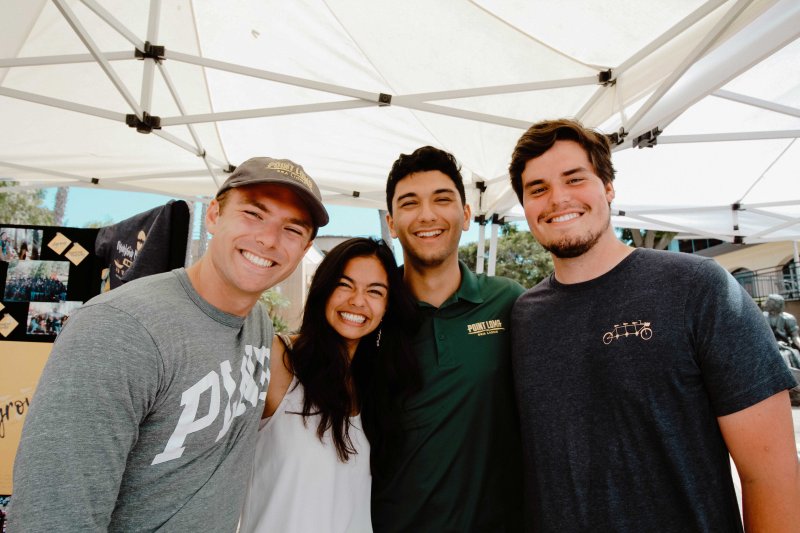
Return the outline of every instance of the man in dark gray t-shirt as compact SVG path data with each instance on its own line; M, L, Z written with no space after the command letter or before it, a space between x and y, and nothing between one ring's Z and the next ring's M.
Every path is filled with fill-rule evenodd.
M253 158L240 165L222 186L207 210L207 229L214 235L207 253L192 267L138 279L89 301L74 313L57 339L40 380L26 420L14 467L14 483L9 516L10 531L235 531L252 465L254 441L267 389L272 326L264 307L256 304L261 293L289 276L310 246L318 228L329 221L317 187L300 166L286 160Z
M742 482L742 505L746 529L758 531L796 531L800 520L800 477L787 390L795 385L755 304L729 274L710 260L682 254L650 250L633 250L618 240L610 223L610 204L615 195L609 144L605 137L569 119L536 123L517 142L508 171L534 237L552 254L555 273L518 298L512 313L512 364L523 437L526 521L529 531L625 531L742 531L742 526L728 455L734 460Z

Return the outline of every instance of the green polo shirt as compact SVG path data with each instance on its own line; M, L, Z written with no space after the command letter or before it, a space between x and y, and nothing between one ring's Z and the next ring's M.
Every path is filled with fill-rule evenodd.
M515 407L510 364L510 316L513 303L525 289L511 279L474 274L460 262L462 282L458 290L438 308L417 302L424 321L414 340L414 350L419 359L423 380L423 389L409 400L404 419L405 439L395 472L373 476L372 522L375 532L500 532L521 530L522 508L521 447L517 412Z

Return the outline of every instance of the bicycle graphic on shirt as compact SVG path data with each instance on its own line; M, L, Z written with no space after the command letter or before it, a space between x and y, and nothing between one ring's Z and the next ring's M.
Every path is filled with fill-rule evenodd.
M648 340L652 337L653 333L650 327L651 322L634 321L629 323L625 322L621 325L615 325L613 330L604 334L602 338L605 345L610 344L612 341L621 337L637 336L643 340Z

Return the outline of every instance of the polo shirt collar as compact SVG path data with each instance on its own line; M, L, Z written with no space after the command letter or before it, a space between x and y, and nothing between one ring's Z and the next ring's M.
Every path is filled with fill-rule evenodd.
M477 275L471 271L463 261L459 260L459 267L461 275L461 283L458 289L454 295L455 300L465 300L477 304L482 303L484 299L479 288Z
M471 271L463 261L459 260L459 268L461 276L461 282L457 291L445 300L439 308L443 308L460 300L464 300L476 304L482 303L484 299L479 287L477 275ZM430 304L417 300L418 305L427 306ZM404 269L404 265L400 265L401 277Z

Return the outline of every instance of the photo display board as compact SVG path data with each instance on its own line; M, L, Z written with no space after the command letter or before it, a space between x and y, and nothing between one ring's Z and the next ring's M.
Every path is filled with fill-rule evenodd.
M100 292L100 266L95 259L94 250L98 229L8 225L0 225L0 294L0 341L53 342L72 310Z
M75 309L96 295L137 278L168 271L184 265L190 224L190 214L187 202L172 200L163 205L100 229L0 224L0 519L2 519L4 497L13 493L12 477L13 465L23 426L40 375L50 354L53 343Z
M95 245L98 229L12 225L0 223L0 496L12 494L12 468L24 421L40 375L57 335L68 320L72 311L101 291L103 263L95 256Z

